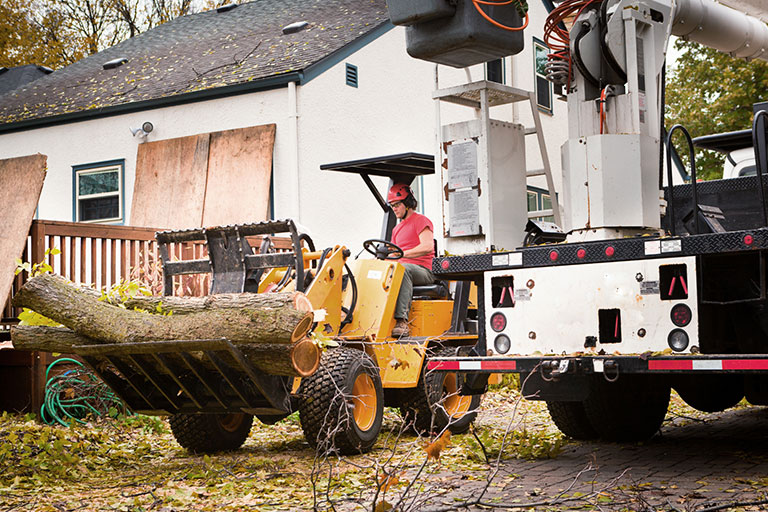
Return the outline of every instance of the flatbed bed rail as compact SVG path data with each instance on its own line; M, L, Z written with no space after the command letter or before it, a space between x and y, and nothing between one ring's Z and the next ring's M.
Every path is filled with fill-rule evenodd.
M464 371L476 373L521 373L540 372L545 376L563 374L583 375L601 373L611 376L623 373L704 373L759 373L768 371L768 354L752 354L730 355L716 354L718 355L691 355L655 356L651 355L557 356L523 356L443 357L430 359L427 364L428 371Z

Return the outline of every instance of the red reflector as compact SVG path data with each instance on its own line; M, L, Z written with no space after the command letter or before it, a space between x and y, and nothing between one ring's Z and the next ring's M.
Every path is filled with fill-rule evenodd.
M586 254L586 250L582 248L579 248L577 251L577 256L580 260L581 259L585 258Z
M549 253L549 257L552 262L557 261L559 257L559 253L556 251L554 250Z
M450 264L449 260L443 260L441 263L441 268L445 270L449 268Z
M687 305L683 304L677 304L672 308L671 315L671 319L674 324L679 327L683 327L689 324L692 318L692 313L690 309Z
M754 241L754 239L752 235L747 234L747 235L744 236L743 240L746 245L752 245Z
M614 247L610 246L609 246L607 247L606 247L604 252L607 257L611 257L614 255L615 251Z
M504 314L500 312L496 312L491 316L490 320L491 328L496 332L500 332L504 330L507 324L506 318Z

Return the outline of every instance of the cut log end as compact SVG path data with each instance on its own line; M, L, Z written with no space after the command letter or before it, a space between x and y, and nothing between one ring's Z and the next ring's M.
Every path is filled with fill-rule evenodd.
M313 307L311 302L306 295L300 292L296 292L294 295L294 306L297 311L308 312L312 312L314 308Z
M316 371L319 366L321 356L319 347L312 341L307 338L296 343L293 348L291 356L294 368L300 377L306 377L311 375Z
M314 316L313 314L307 314L296 326L291 334L291 342L296 342L300 340L305 337L312 327Z

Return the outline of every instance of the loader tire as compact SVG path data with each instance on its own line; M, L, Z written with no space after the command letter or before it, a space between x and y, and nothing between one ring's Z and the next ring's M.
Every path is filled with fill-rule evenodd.
M367 452L374 446L382 425L384 396L378 367L370 356L359 350L343 347L326 350L322 356L319 368L313 375L302 379L298 392L299 398L299 419L307 441L313 448L324 453L335 452L342 454L354 454Z
M248 414L240 413L232 414L175 414L170 417L169 421L172 432L177 442L192 453L210 453L235 450L242 446L249 434L253 423L253 416Z
M454 434L461 434L468 431L477 414L481 399L481 395L469 395L463 396L458 394L459 382L457 373L433 372L428 372L424 363L418 385L404 400L400 407L401 415L406 422L411 422L414 430L419 434L443 431L446 427ZM456 355L456 348L450 347L442 347L430 354L435 357L449 357Z
M597 438L598 434L591 424L587 416L582 402L560 401L547 401L546 403L551 418L560 431L564 434L576 440L592 440Z
M662 424L666 414L670 398L670 388L668 384L659 382L651 376L643 375L624 375L614 382L609 382L601 376L594 377L590 383L590 392L584 403L584 410L593 428L602 440L621 442L634 442L647 440L657 433Z

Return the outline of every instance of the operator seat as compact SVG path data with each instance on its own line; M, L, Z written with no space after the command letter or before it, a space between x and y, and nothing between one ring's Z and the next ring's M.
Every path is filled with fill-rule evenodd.
M413 291L412 295L414 298L418 298L440 300L450 300L451 298L450 285L445 281L437 279L433 283L429 285L413 286ZM435 255L438 253L437 248L437 243L436 239L433 239L433 246Z
M451 295L449 285L445 281L437 280L434 283L429 285L413 286L413 298L422 298L442 300L447 300L451 299Z

